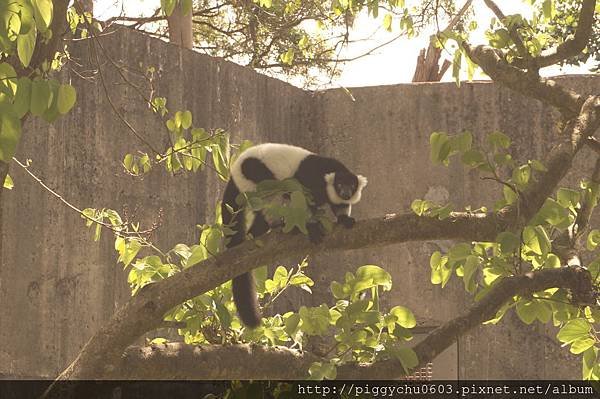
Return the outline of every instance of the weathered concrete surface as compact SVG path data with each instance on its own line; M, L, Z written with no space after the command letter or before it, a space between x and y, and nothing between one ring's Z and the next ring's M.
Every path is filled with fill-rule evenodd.
M457 166L446 168L429 164L429 134L437 129L451 133L470 129L479 140L492 130L501 130L514 138L516 158L543 158L555 136L549 108L485 81L468 84L414 84L352 89L355 102L342 89L311 94L236 65L189 52L133 32L119 32L101 41L113 60L141 69L154 65L160 75L158 95L167 97L169 110L191 109L196 127L225 127L233 133L234 139L247 138L257 142L273 141L293 143L338 158L370 179L363 201L353 211L359 219L408 210L413 198L450 201L457 205L490 206L500 188ZM13 191L5 193L0 280L0 375L16 377L53 377L71 361L81 346L129 295L125 275L116 264L111 235L105 232L99 243L94 243L81 218L60 204L14 165L10 171L17 185ZM99 80L88 82L71 75L80 95L74 111L54 125L37 122L27 125L18 155L19 159L32 158L32 169L71 202L81 207L139 208L137 216L146 226L156 219L159 207L165 211L156 239L161 247L170 248L177 242L194 242L197 238L196 224L211 220L223 184L210 173L170 177L162 170L154 170L144 181L123 175L120 165L124 153L145 150L118 119L105 96ZM428 242L312 258L309 272L318 283L313 297L295 292L280 302L281 310L330 300L326 292L332 280L343 278L344 272L366 263L379 264L391 272L397 285L383 299L388 304L402 304L413 309L424 325L437 325L464 310L470 304L461 282L454 278L445 289L429 284L429 254L438 249L448 249L450 242ZM459 378L580 378L580 364L559 347L543 325L524 326L510 314L499 326L484 326L459 341ZM162 122L150 112L130 86L116 85L117 71L105 62L104 69L113 101L135 128L150 136L152 145L165 147ZM580 77L560 81L587 92L599 92L600 78ZM83 42L73 55L88 66L88 44ZM131 73L127 75L140 85L144 82ZM585 151L579 158L595 159ZM96 47L101 60L107 57ZM572 180L583 173L572 173Z

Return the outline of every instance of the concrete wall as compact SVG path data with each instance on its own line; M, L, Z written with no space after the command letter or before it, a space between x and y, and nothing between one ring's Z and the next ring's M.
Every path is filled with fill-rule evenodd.
M15 182L15 189L4 193L2 224L3 238L0 273L0 374L16 377L53 377L74 359L80 348L129 296L125 273L117 266L112 236L105 231L99 243L92 242L92 232L85 228L83 220L36 184L24 171L13 165L9 171ZM195 225L213 219L215 198L224 185L211 173L185 174L170 178L164 170L155 169L143 180L124 175L120 164L125 153L146 150L131 134L108 103L98 76L91 82L80 79L76 74L65 72L77 88L79 99L73 111L52 126L37 120L26 125L16 158L33 160L31 169L69 201L81 207L109 207L121 211L126 204L132 213L136 207L143 225L149 226L157 217L158 209L163 208L163 224L157 234L158 246L171 249L178 242L196 242L198 235ZM310 95L288 84L255 73L251 70L175 47L134 32L121 31L102 39L103 47L114 61L144 70L152 64L160 74L161 84L156 89L159 95L167 97L169 109L188 109L193 111L195 126L212 128L226 127L236 136L258 141L276 139L301 145L311 144L310 133L306 121L310 114ZM164 125L147 107L132 88L119 82L117 70L108 63L101 49L96 47L113 101L118 109L137 130L150 137L151 144L159 148L166 148ZM73 50L73 59L83 64L78 71L91 70L89 42L83 42ZM134 73L127 73L128 78L145 88L144 81Z
M457 205L490 206L499 189L494 184L480 181L477 175L458 167L443 168L429 164L428 137L434 129L451 133L470 129L478 139L497 128L514 137L517 158L543 157L556 133L547 117L554 116L548 108L489 83L453 84L414 84L352 89L354 100L341 89L312 94L230 63L189 52L133 32L122 31L101 39L105 50L115 62L137 67L155 66L160 75L158 94L168 98L168 109L191 109L195 126L228 128L236 139L247 138L257 142L274 141L291 143L337 157L370 179L363 201L354 210L358 219L408 210L414 197L450 201ZM52 377L72 360L82 345L129 295L125 275L116 264L111 235L105 233L99 243L94 243L82 220L33 182L23 171L11 166L16 188L5 194L0 280L0 375L16 377ZM210 173L169 177L163 170L154 170L144 181L123 175L119 165L124 154L142 147L118 118L106 98L98 77L92 83L70 73L79 95L75 110L52 126L38 121L27 124L17 158L32 158L32 169L73 204L83 207L139 208L137 214L146 225L155 219L158 208L164 208L163 224L156 239L163 248L198 239L195 224L212 220L214 202L224 186ZM367 263L379 264L393 274L396 285L384 301L411 307L425 326L436 326L464 309L470 303L460 281L454 279L445 289L429 284L429 256L433 250L449 248L449 242L431 242L320 256L312 260L310 272L318 284L313 297L295 292L280 304L284 309L326 301L330 280L342 278L345 271ZM580 378L580 365L552 340L553 332L540 325L525 326L510 315L497 327L481 327L461 340L449 360L461 358L454 366L460 378ZM157 147L165 147L162 121L148 111L131 87L119 83L117 70L105 61L103 71L116 108ZM581 90L599 92L600 78L578 77L564 82ZM87 68L94 53L84 41L73 50L73 56ZM128 78L143 86L144 80L130 72ZM107 60L101 49L95 48L100 59Z

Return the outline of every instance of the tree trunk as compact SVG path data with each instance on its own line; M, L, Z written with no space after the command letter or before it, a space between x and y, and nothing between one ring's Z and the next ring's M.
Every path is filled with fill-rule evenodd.
M88 13L92 16L94 15L94 1L92 0L80 0L80 2L83 12Z
M177 44L183 48L192 49L193 47L192 11L185 15L183 15L181 4L174 8L173 13L168 18L169 38L171 42Z
M421 50L417 59L417 63L413 77L412 82L439 82L452 63L446 59L440 67L439 62L442 50L441 48L436 47L436 35L432 35L428 48ZM448 32L457 24L472 4L472 0L467 0L463 6L450 22L443 32Z

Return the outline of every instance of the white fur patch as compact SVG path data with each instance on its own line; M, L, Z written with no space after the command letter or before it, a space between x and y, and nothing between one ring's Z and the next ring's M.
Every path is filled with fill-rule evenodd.
M324 178L326 182L326 191L329 199L332 203L337 205L344 204L355 204L359 202L361 198L362 193L362 189L366 186L368 182L367 178L361 175L357 175L358 183L357 190L349 200L345 200L339 196L335 189L334 184L335 176L335 172L325 174Z
M254 191L256 188L256 184L245 177L242 172L241 167L244 160L248 158L255 158L263 162L268 169L271 170L277 180L281 180L293 177L300 164L311 152L303 148L286 144L270 143L265 143L250 148L243 152L231 167L231 176L239 190L242 192Z

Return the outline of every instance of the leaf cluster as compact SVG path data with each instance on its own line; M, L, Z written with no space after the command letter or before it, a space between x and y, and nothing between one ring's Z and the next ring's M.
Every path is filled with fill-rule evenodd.
M546 268L558 268L563 266L564 237L574 237L578 233L581 211L591 212L598 204L600 189L598 183L582 180L578 189L559 188L554 197L547 198L537 213L522 228L500 232L493 242L465 242L454 245L445 253L437 251L432 254L430 261L432 283L444 287L454 274L463 281L465 290L474 296L475 301L481 300L504 278ZM583 377L587 379L600 379L598 352L600 344L597 325L600 321L600 311L597 306L580 306L574 303L570 293L564 289L553 288L526 296L516 295L499 310L493 319L486 322L494 324L499 322L508 310L514 308L519 318L527 325L534 322L551 323L560 328L557 339L569 347L572 354L583 354ZM535 178L535 174L547 171L543 164L535 160L519 165L508 152L511 142L509 137L499 132L494 132L487 136L484 149L474 148L470 132L452 136L435 131L431 136L431 158L434 163L448 165L452 156L458 156L465 166L474 169L500 184L504 197L493 206L497 212L509 205L519 207L519 201L527 187ZM600 232L594 229L587 235L586 248L592 260L588 265L596 287L600 287L600 256L595 252L600 240ZM413 204L413 209L417 214L428 217L451 217L444 208L427 201L416 200Z

